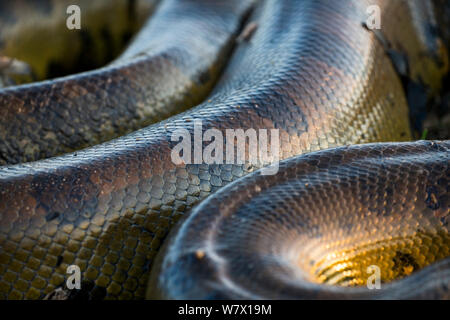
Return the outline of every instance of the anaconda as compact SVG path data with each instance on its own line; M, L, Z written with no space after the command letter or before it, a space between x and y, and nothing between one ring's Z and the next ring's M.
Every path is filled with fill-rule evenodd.
M213 91L203 103L180 114L109 142L54 158L0 167L0 292L2 298L39 298L65 283L67 266L75 264L82 270L82 293L91 298L144 298L149 273L155 256L168 231L175 222L201 200L227 184L257 169L259 165L239 164L174 163L170 154L179 141L172 138L182 129L194 136L194 124L201 120L203 131L214 128L225 136L227 129L278 129L280 143L279 158L284 159L310 152L346 145L388 141L404 141L412 139L405 93L393 55L399 54L408 60L407 76L428 86L431 93L437 90L448 66L447 53L434 20L435 8L422 1L383 1L259 0L249 21L254 24L253 33L238 45ZM168 284L180 280L204 287L210 277L202 262L192 269L204 272L185 279L185 273L162 272ZM421 149L425 160L430 151L420 142L417 146L393 147L391 156L401 162L417 149ZM400 197L404 193L387 193L385 206L404 200L413 206L416 194L423 195L421 188L407 185L413 197ZM367 28L367 7L376 4L381 11L382 27L379 31ZM386 189L369 187L360 200L370 206L370 199L384 197ZM367 147L375 154L369 165L381 171L385 155L377 151L385 145ZM258 228L258 221L243 220L235 225L244 237ZM268 220L283 216L278 211L289 205L295 206L295 200L276 208L263 200ZM432 192L440 203L448 204L448 180L437 180L444 185ZM343 149L310 155L307 159L326 158L339 159L347 157ZM364 181L372 176L360 177L336 163L337 174L351 181ZM445 256L449 246L447 233L440 242L424 241L425 248L441 247ZM331 197L324 188L318 188L317 210L328 207L319 203ZM440 146L439 157L448 163L448 149L445 142ZM444 230L448 215L444 205L444 219L431 221ZM280 173L269 179L283 183L285 169L282 163ZM148 287L149 297L164 292L165 288ZM416 284L412 278L402 283L404 292ZM326 297L329 290L321 284L316 297ZM193 224L195 233L207 235L201 224ZM364 154L364 148L357 147L347 155ZM286 170L297 168L295 160L288 160ZM432 180L443 175L439 170L431 170ZM247 270L232 269L238 277L246 275ZM327 173L318 160L310 164ZM292 175L292 185L301 182L300 176ZM324 228L335 226L323 216ZM344 236L336 229L334 243ZM393 229L402 225L393 225L400 219L388 220ZM181 0L181 4L194 6L193 1ZM299 228L312 225L299 220ZM282 287L283 282L277 278L275 288ZM443 283L449 276L433 279ZM338 222L345 224L347 220L336 216ZM202 210L200 206L193 213L193 218ZM287 216L295 210L283 210ZM348 213L356 219L357 211ZM399 261L410 260L399 255ZM316 233L327 239L332 236ZM442 272L449 272L445 264ZM359 193L345 195L357 197Z

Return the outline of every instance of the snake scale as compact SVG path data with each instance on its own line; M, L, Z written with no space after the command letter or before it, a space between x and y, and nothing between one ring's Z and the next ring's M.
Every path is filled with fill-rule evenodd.
M443 34L439 32L439 5L446 2L367 0L276 0L244 1L164 0L139 35L123 55L102 70L0 90L0 151L5 165L0 168L0 299L40 299L65 283L67 266L78 265L82 272L82 286L76 295L92 299L130 299L146 297L160 298L449 298L449 142L404 142L412 139L403 79L422 83L431 95L438 91L449 64ZM228 129L278 129L280 166L277 175L261 175L258 164L174 164L170 154L178 142L171 138L181 129L193 134L199 120L204 131L213 128L223 133ZM383 281L381 290L368 290L364 285L369 265L379 265ZM116 102L106 103L112 115L104 113L97 121L109 123L103 132L97 122L84 126L103 104L95 104L121 92ZM377 4L382 18L382 29L372 31L367 25L367 7ZM249 11L253 31L241 40L229 56L232 44ZM184 100L199 86L204 89L196 97L203 103L165 120L159 121L198 102ZM87 144L94 144L155 121L147 127L106 142L79 150ZM16 162L57 155L70 149L78 151L25 164ZM63 121L44 123L53 112L63 119L65 111L70 116ZM119 113L127 127L110 124ZM47 100L38 95L49 88L54 98ZM175 29L159 35L169 21ZM71 141L74 130L79 130L80 141ZM169 230L184 215L180 222L165 242ZM145 88L165 97L156 100ZM153 65L154 69L141 68L139 63ZM70 123L73 127L67 132L59 130ZM165 247L154 261L162 242ZM78 106L73 116L70 106Z
M164 4L120 57L106 67L84 73L45 82L7 88L0 93L0 104L4 106L0 112L0 164L38 160L99 143L158 121L199 103L211 89L231 48L233 36L237 31L249 7L249 1L227 1L209 3L186 1L175 5L169 1Z
M450 299L450 270L449 247L448 180L450 143L428 142L389 144L372 144L331 149L281 161L279 173L273 176L261 175L257 172L227 186L200 204L180 227L163 255L164 261L154 273L150 294L159 298L184 299L292 299L300 298L345 299L394 299ZM403 279L380 285L380 290L368 290L365 285L372 272L365 271L371 266L379 266L384 283L401 277Z

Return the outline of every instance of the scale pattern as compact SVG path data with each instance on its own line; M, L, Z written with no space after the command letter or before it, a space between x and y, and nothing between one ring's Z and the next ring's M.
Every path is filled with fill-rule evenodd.
M258 171L227 186L203 202L187 218L162 252L153 271L149 294L153 297L175 299L269 299L404 298L450 299L450 199L449 195L450 161L450 142L421 141L412 143L370 144L330 149L288 159L280 164L279 173L274 176L261 175ZM372 265L380 269L381 290L368 289L367 284L374 273Z
M230 182L258 168L250 165L214 164L174 164L171 160L171 151L178 142L170 138L180 129L185 129L193 135L194 120L202 120L203 130L215 128L223 133L228 129L278 129L280 134L280 159L300 154L344 145L382 141L402 141L411 139L406 101L400 80L377 35L361 25L367 18L366 8L375 1L266 0L259 2L250 20L258 25L252 37L238 45L223 75L208 100L193 109L115 140L70 154L36 162L0 167L0 298L39 298L65 283L67 266L75 264L81 267L83 283L81 292L92 298L142 298L145 294L149 269L160 246L171 226L196 203ZM393 1L377 1L383 11L390 14L383 31L387 38L399 40L388 31L395 29L397 21L403 21L404 36L415 37L416 29L409 6L391 5ZM424 53L421 47L407 46L406 54L413 57Z
M208 1L188 0L178 1L170 0L164 2L149 22L144 26L131 45L118 59L104 68L66 77L8 88L0 89L0 165L32 161L58 155L103 142L154 123L187 109L201 102L211 90L224 66L236 35L253 1L224 0Z

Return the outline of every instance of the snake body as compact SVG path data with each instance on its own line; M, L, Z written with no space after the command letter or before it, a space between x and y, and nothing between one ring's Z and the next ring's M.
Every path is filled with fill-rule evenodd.
M150 293L152 297L175 299L348 299L352 298L403 299L450 299L450 250L449 177L450 142L419 141L414 143L370 144L337 148L311 153L281 162L278 174L272 177L256 172L230 184L201 203L180 226L167 248L161 254L161 261L154 270ZM380 271L380 288L367 287L375 265Z
M120 54L130 37L139 30L158 4L158 0L99 0L95 1L81 0L37 0L33 1L27 0L5 1L0 1L0 54L27 63L32 70L31 75L21 77L13 73L8 74L16 84L20 84L54 78L67 74L90 70L104 65ZM72 21L68 16L75 4L80 10L79 14L80 29L69 29L67 22Z
M117 139L73 153L40 161L0 167L0 298L39 298L65 283L67 266L75 264L81 268L83 283L80 292L90 298L142 298L145 294L149 270L161 244L171 226L186 212L201 200L230 182L257 169L259 165L239 164L173 164L170 154L179 141L172 139L180 129L193 134L195 121L202 121L203 131L213 128L225 134L226 129L278 129L280 133L280 158L284 159L301 154L344 145L386 141L403 141L411 139L406 99L398 73L387 52L401 52L410 62L407 75L414 80L420 79L434 91L447 66L445 50L436 33L428 32L431 21L422 12L431 13L422 1L380 1L260 0L250 19L258 26L252 36L237 47L220 80L206 101L190 110ZM367 20L367 7L374 4L379 6L383 20L381 32L369 31L362 23ZM434 153L420 144L392 149L392 156L403 154L405 159L418 148L423 151L425 160L432 160ZM430 172L440 202L448 196L448 180L433 180L443 174L437 169ZM179 297L156 282L154 287L149 287L149 296L157 295ZM442 161L448 161L448 146L445 142L440 148L437 165L430 164L431 168L444 168ZM374 147L374 159L366 164L375 171L380 167L383 154L375 151L385 147ZM346 157L344 150L319 153L310 156L337 159ZM371 204L370 198L384 197L383 188L367 190L363 203ZM169 265L166 273L160 269L169 285L179 277ZM444 252L432 256L437 259L448 253L448 234L440 238ZM195 233L208 235L201 224L189 225ZM253 226L253 221L242 221L235 231ZM413 204L413 199L396 197L404 194L400 192L388 196ZM350 149L349 156L363 154L365 149ZM195 286L208 279L207 274L200 273ZM415 282L404 281L401 288L406 292ZM192 1L177 1L201 10ZM335 214L334 219L345 223L344 215ZM328 291L320 286L318 293L326 297ZM283 176L275 175L270 179L281 182ZM447 222L448 212L438 212ZM191 270L204 271L200 264ZM447 275L434 281L448 281ZM295 292L288 287L285 296ZM293 183L302 177L293 175ZM440 265L443 271L448 273L448 267ZM433 247L434 243L426 243L425 248ZM191 279L182 278L184 284ZM212 1L219 4L231 2Z
M62 78L7 88L0 91L0 164L25 162L46 158L102 142L161 120L199 103L211 89L221 71L239 28L252 1L181 1L165 1L127 49L112 63L100 69ZM9 53L9 42L5 40L5 54ZM61 26L68 34L72 32ZM8 29L2 33L8 34Z

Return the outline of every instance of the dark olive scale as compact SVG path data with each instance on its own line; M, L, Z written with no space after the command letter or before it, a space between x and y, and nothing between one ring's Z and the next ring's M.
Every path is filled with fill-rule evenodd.
M157 0L98 0L94 2L86 0L77 0L73 1L65 0L16 0L16 1L0 1L0 54L24 61L31 67L34 80L43 80L71 73L81 72L105 65L113 58L119 55L130 36L138 31L158 2ZM80 9L81 30L69 30L65 24L70 15L66 12L69 5L77 5ZM29 76L21 76L14 74L9 74L16 82L21 83L32 80Z

